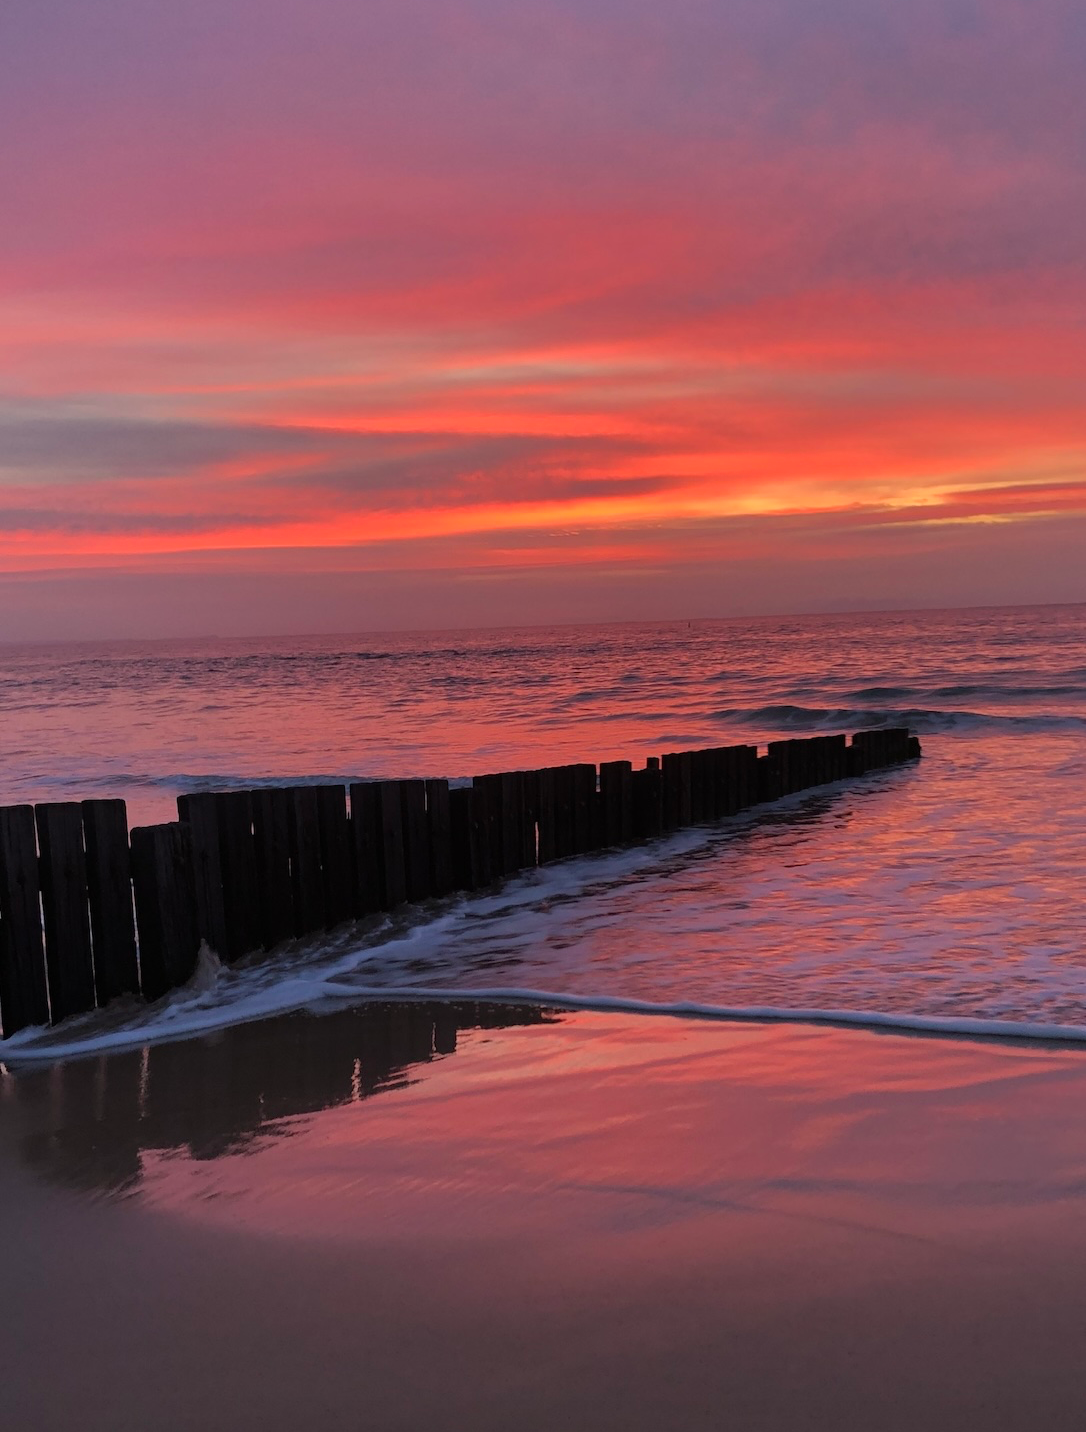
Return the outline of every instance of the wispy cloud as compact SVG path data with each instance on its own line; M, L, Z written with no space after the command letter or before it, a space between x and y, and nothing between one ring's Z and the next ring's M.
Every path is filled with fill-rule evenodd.
M614 564L678 592L682 567L735 559L735 523L759 520L758 551L793 552L797 522L830 568L879 550L887 532L940 525L972 549L977 523L1017 528L1032 562L1037 522L1086 510L1086 278L1080 260L1086 221L1086 20L1070 0L808 4L798 0L677 1L665 11L646 0L425 0L407 7L389 0L198 0L170 10L126 0L9 7L0 54L0 127L20 140L0 151L0 569L15 571L232 560L242 572L252 552L346 553L387 572L441 559L449 572Z

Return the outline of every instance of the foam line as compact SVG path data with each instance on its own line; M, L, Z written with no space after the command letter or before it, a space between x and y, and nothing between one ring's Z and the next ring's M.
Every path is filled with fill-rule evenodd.
M45 1030L24 1031L10 1040L0 1040L0 1060L14 1066L82 1057L200 1036L222 1028L293 1012L369 1002L398 1003L471 1003L535 1005L559 1010L687 1018L733 1023L793 1024L919 1035L929 1037L1071 1045L1086 1045L1086 1026L1054 1025L999 1020L927 1016L873 1011L765 1006L725 1006L683 1001L659 1003L618 996L582 995L516 987L471 988L361 986L331 977L316 983L310 979L290 980L234 1005L192 1005L181 1007L159 1009L154 1020L55 1043Z

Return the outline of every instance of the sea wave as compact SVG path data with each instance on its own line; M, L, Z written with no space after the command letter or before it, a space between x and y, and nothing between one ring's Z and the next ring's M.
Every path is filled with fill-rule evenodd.
M215 984L215 972L204 964L191 987L177 993L144 1022L103 1030L72 1031L66 1039L44 1030L28 1030L0 1043L0 1068L46 1064L209 1035L229 1027L303 1011L318 1013L337 1007L370 1003L457 1003L529 1005L572 1012L618 1013L636 1017L672 1017L731 1023L796 1024L957 1039L1007 1041L1086 1046L1086 1026L966 1017L931 1016L891 1011L762 1005L726 1005L683 1000L662 1002L595 993L579 994L514 986L482 988L471 986L364 986L328 975L321 979L288 980L266 988L240 1002L219 1003L202 998Z
M728 724L765 730L807 732L835 731L889 727L906 727L918 734L996 733L1086 733L1086 715L1046 713L1026 714L993 713L980 711L909 706L897 707L873 707L851 706L818 707L790 704L774 704L748 708L737 707L720 709L713 713L716 720Z

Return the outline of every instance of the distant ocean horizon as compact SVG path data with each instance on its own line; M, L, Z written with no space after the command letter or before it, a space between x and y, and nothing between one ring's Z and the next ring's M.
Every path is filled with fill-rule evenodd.
M636 618L606 618L577 621L524 621L503 623L401 624L287 630L207 631L66 637L39 636L0 637L0 653L7 649L130 646L231 642L355 640L362 637L430 636L444 634L600 628L683 626L716 623L720 624L829 619L896 617L1042 611L1086 607L1086 598L1080 601L1054 600L1015 602L915 605L832 605L809 610L759 611Z
M655 755L667 750L906 724L925 745L920 764L795 797L768 809L631 850L543 868L485 895L442 902L216 975L208 988L136 1019L210 1022L379 989L521 990L574 998L824 1011L1086 1031L1086 948L1081 891L1086 829L1086 604L279 637L19 644L0 647L0 803L123 796L133 825L175 818L177 796L191 790L375 777L442 776L457 780L490 770Z

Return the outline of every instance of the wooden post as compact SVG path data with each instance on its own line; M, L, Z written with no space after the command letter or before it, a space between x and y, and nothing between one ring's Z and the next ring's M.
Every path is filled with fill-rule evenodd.
M218 952L226 962L232 962L261 947L256 847L253 832L251 794L247 790L218 793L214 798L217 814L224 918L226 933L225 947Z
M860 733L853 733L846 751L847 765L847 773L851 778L860 775L866 769L862 744L857 742L856 736Z
M577 789L576 766L555 766L554 773L554 832L556 836L556 855L560 860L577 853L577 822L576 813Z
M526 847L523 784L522 773L518 771L500 773L498 777L501 809L500 823L501 831L502 866L503 873L510 874L523 869L526 863Z
M701 765L700 779L702 787L701 817L703 822L711 823L716 821L722 812L720 803L722 786L721 777L721 751L717 748L708 748L699 753Z
M783 796L798 790L799 743L791 739L768 742L767 753L777 774L774 781L779 785L778 795Z
M185 822L135 828L131 833L132 870L139 944L142 991L147 1000L154 1000L188 981L196 968L200 939L197 915L198 905L192 858L192 826Z
M582 854L599 848L601 841L597 784L597 771L594 764L580 763L571 767L573 786L573 841L575 853Z
M351 832L347 815L345 786L338 784L316 786L318 821L326 929L331 929L353 919L357 901L354 880L354 863Z
M39 861L47 973L52 1023L72 1015L94 1010L95 1001L88 898L81 809L77 802L36 805L35 812L40 857Z
M521 772L522 782L523 818L522 832L523 836L522 865L526 868L531 868L540 863L538 848L538 836L540 801L540 774L537 770Z
M482 888L490 883L490 846L484 802L485 798L476 786L454 788L449 792L450 818L453 847L454 877L458 888L471 891Z
M758 750L756 746L745 745L736 748L739 781L740 809L745 809L757 803L759 798Z
M444 779L429 779L425 784L427 829L433 894L440 897L449 894L454 888L452 839L450 819L450 795L448 781Z
M830 779L829 771L830 767L828 737L821 735L812 739L810 744L811 754L811 779L813 785L823 785L828 783Z
M351 830L354 846L354 863L356 898L356 914L360 916L377 912L383 908L381 868L382 868L379 783L375 782L354 783L350 786Z
M736 764L734 752L731 748L722 747L717 750L716 777L716 800L718 817L727 817L733 815L738 809L737 780Z
M449 817L452 863L452 877L455 889L470 891L478 888L479 882L476 866L472 827L472 811L473 787L459 787L449 790Z
M704 750L696 750L689 753L691 781L690 810L690 824L703 824L709 817L710 802L709 798L708 757L710 753Z
M290 846L294 916L294 934L298 937L311 935L324 928L326 922L323 877L321 865L319 808L316 788L312 786L299 786L288 789L288 830Z
M540 865L557 859L557 808L556 803L557 781L555 768L543 768L536 773L538 800L537 814L538 828L538 861Z
M733 815L738 807L737 800L735 762L734 754L731 748L718 748L716 755L716 806L718 818Z
M909 759L909 733L907 728L887 728L886 735L888 746L888 757L890 762L896 764Z
M619 760L600 764L600 802L602 814L602 833L603 843L609 846L629 845L634 835L633 790L633 775L631 762Z
M0 1011L5 1038L23 1028L49 1023L49 1011L39 899L39 878L33 806L28 805L0 807Z
M222 871L219 840L218 812L213 793L179 795L177 802L180 819L189 827L191 836L190 849L195 892L197 927L200 938L206 941L210 949L224 958L228 947L222 885Z
M794 752L796 768L795 777L797 790L808 789L818 784L817 762L818 758L818 738L812 737L795 741Z
M398 781L382 781L377 783L377 796L381 838L379 850L380 859L382 908L392 910L406 900L406 877L402 817L402 803Z
M427 822L425 781L415 779L399 781L405 876L405 899L412 903L424 900L432 893L432 878L430 866L430 843Z
M489 866L493 878L506 873L502 821L502 803L501 776L496 772L473 777L472 785L479 793L475 808L485 827L487 837Z
M830 736L829 743L831 758L832 781L837 781L843 779L847 776L847 749L846 738L844 734Z
M293 937L295 927L290 854L289 798L286 791L279 789L259 789L251 792L258 890L261 943L268 951Z
M81 808L84 839L97 1002L100 1006L121 995L138 993L140 988L134 924L130 853L125 802L118 799L82 801Z
M663 755L661 762L662 790L662 830L667 833L679 828L681 800L681 779L678 753L668 752Z
M776 801L783 793L783 777L780 755L769 751L765 756L757 756L758 788L758 803Z
M665 830L672 830L689 826L692 822L692 800L693 752L666 753L662 759L663 791L663 825Z
M680 822L685 827L691 825L693 821L693 796L694 752L687 751L679 754L680 780Z
M638 835L647 838L657 837L664 832L664 808L663 777L658 759L649 758L645 769L634 773L635 830Z

